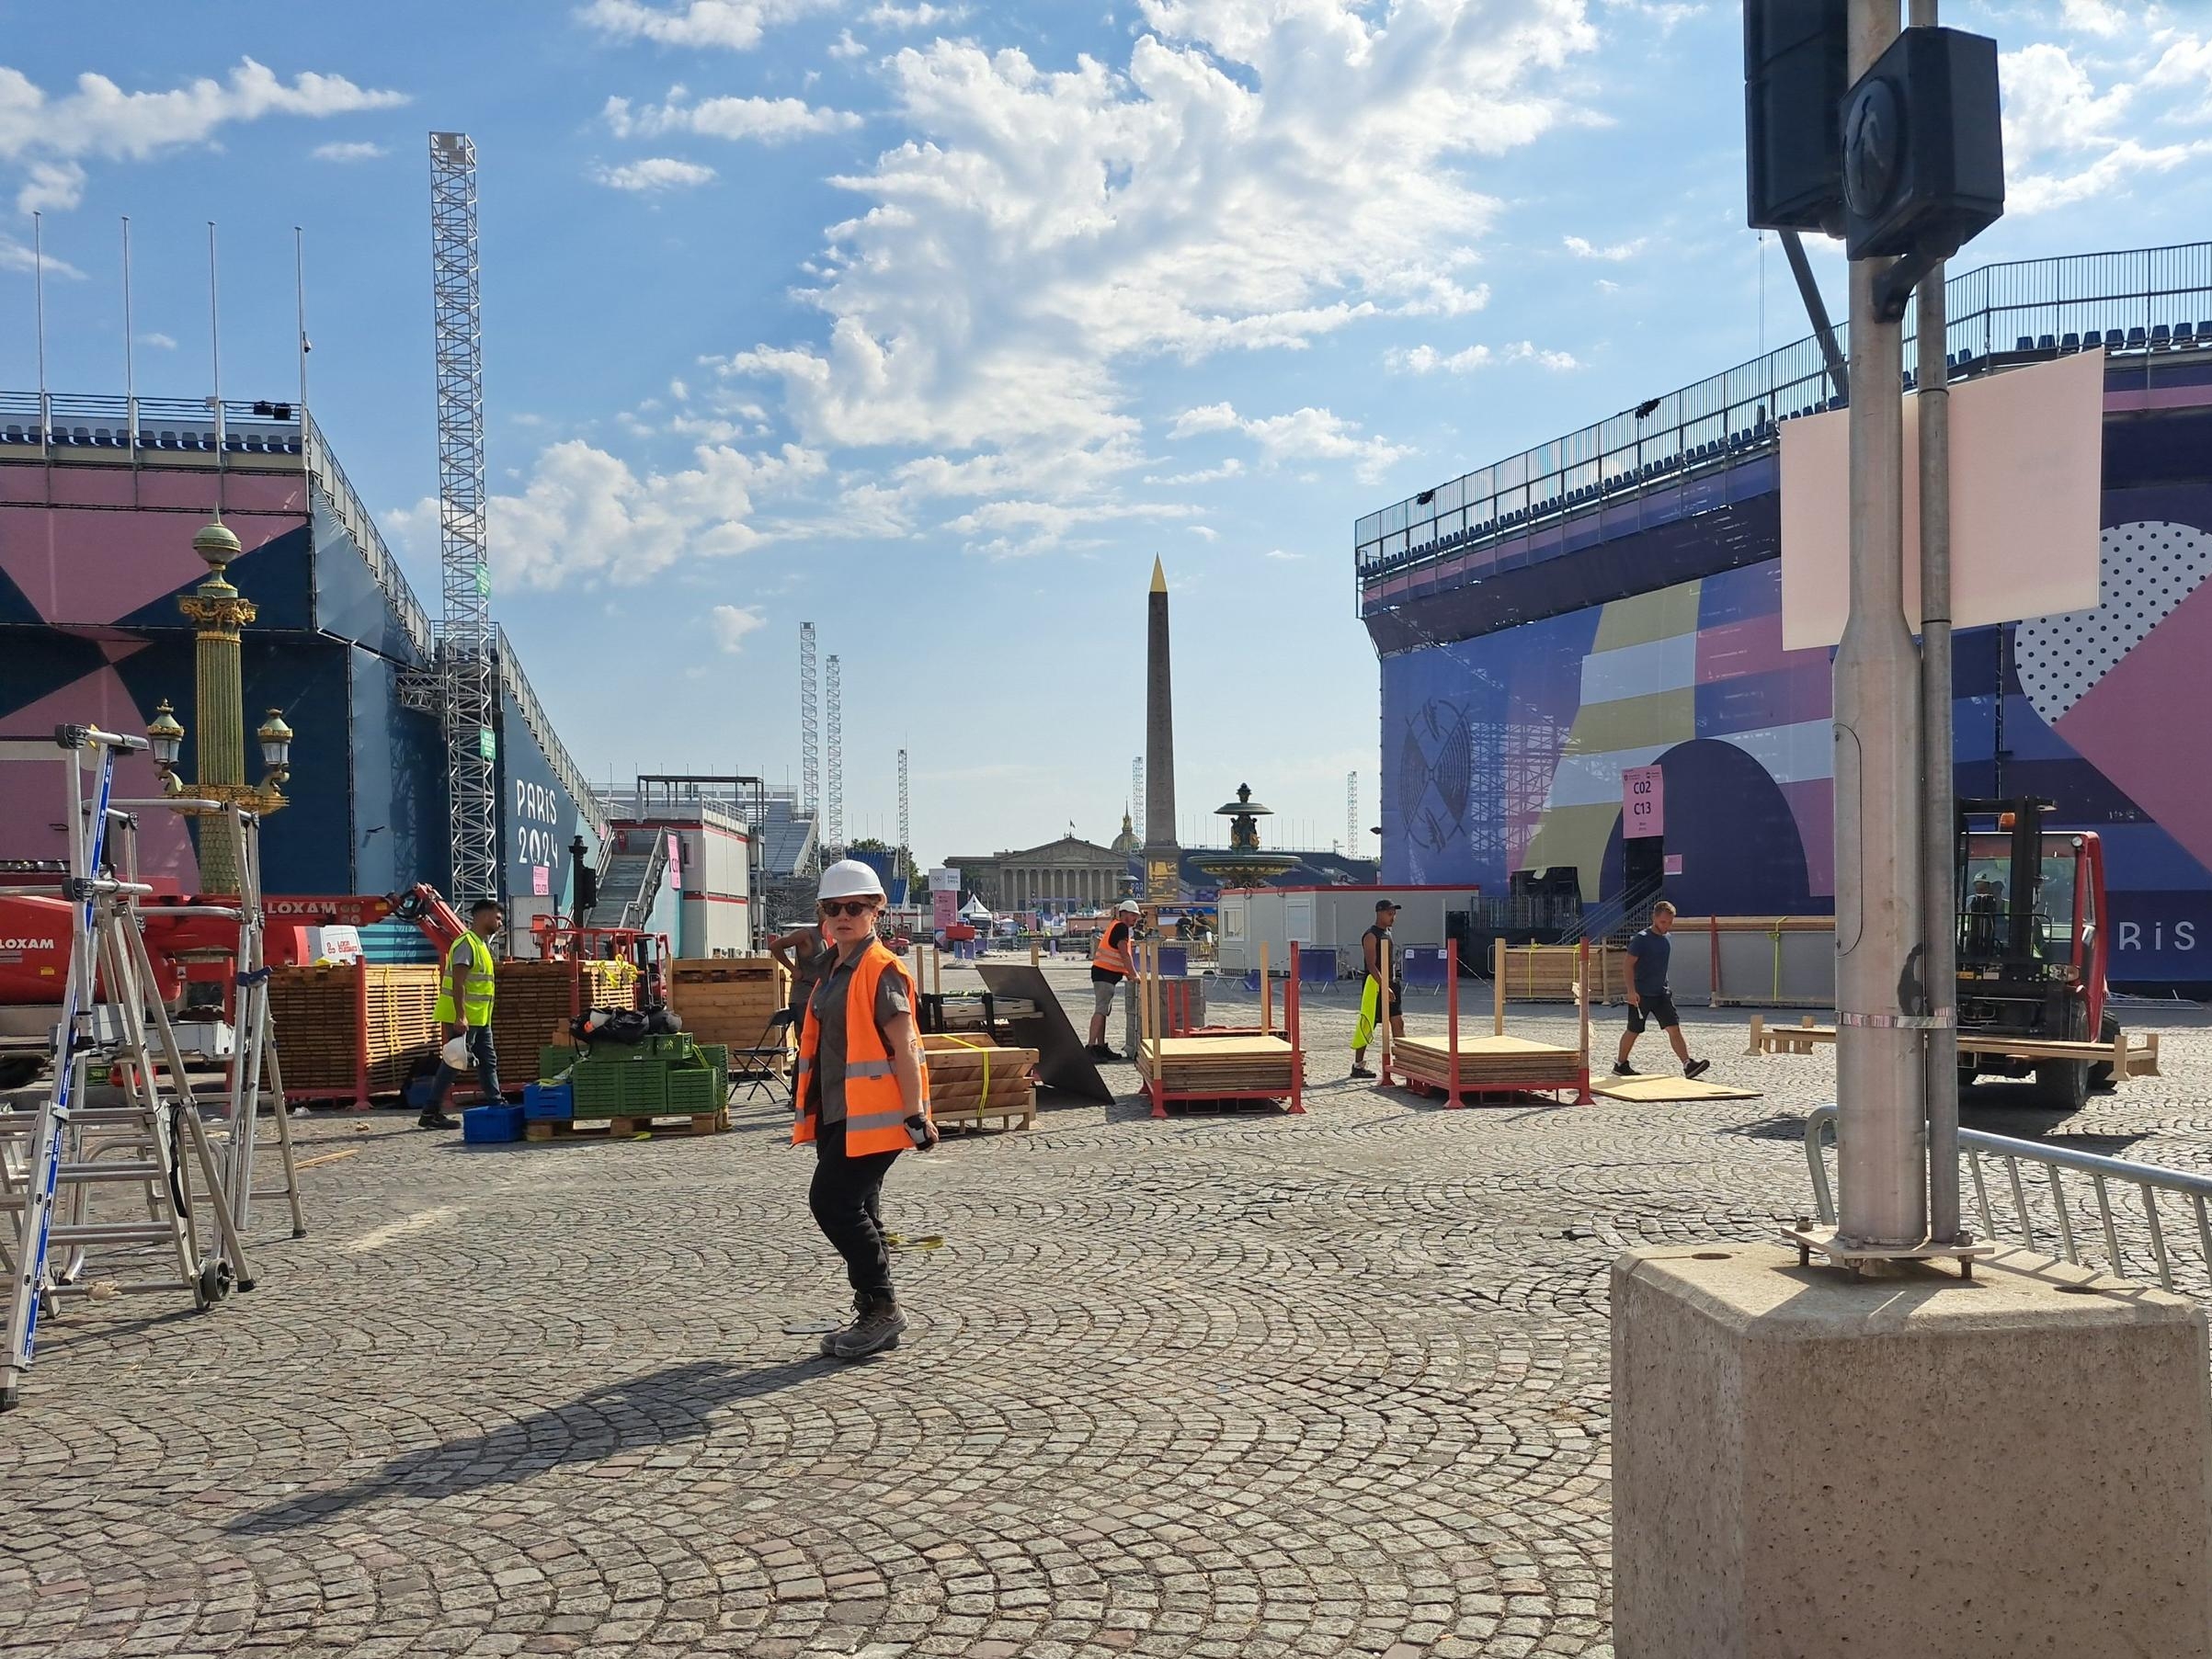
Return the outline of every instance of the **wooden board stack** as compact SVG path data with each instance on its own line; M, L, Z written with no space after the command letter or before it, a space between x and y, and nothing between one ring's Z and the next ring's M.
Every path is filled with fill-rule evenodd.
M1502 978L1507 1000L1575 1002L1580 947L1573 945L1506 946L1493 957L1494 974L1502 960ZM1591 1000L1595 1003L1613 1003L1625 994L1626 958L1622 947L1594 944L1589 949Z
M1584 1061L1578 1050L1548 1045L1509 1036L1463 1036L1459 1042L1458 1080L1462 1093L1529 1089L1579 1088L1583 1074ZM1442 1092L1452 1088L1453 1058L1448 1042L1410 1038L1399 1039L1391 1049L1393 1069L1413 1083Z
M370 1093L397 1093L419 1062L436 1054L439 1032L434 1019L439 969L428 964L380 965L357 963L276 967L270 972L270 1014L277 1031L288 1093L351 1096L364 1081Z
M1168 1038L1140 1045L1137 1064L1140 1076L1148 1084L1157 1079L1169 1096L1286 1098L1292 1092L1294 1069L1302 1062L1297 1051L1283 1037L1243 1034L1227 1036Z
M702 1042L749 1050L772 1044L777 1040L768 1028L773 1016L790 1004L791 974L768 956L743 958L678 959L669 965L669 1002L686 1029ZM791 1045L785 1033L786 1066Z
M931 1115L941 1126L961 1124L979 1127L987 1119L995 1119L1001 1131L1012 1125L1026 1130L1033 1125L1036 1109L1033 1072L1039 1057L1037 1050L1000 1046L986 1036L930 1035L921 1039L929 1075Z

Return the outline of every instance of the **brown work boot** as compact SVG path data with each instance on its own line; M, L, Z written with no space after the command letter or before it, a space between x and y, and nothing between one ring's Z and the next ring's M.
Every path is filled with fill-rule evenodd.
M822 1335L819 1352L825 1357L836 1357L838 1341L852 1334L865 1317L869 1305L869 1297L856 1291L851 1301L853 1315L848 1324L837 1330Z
M853 1326L835 1334L831 1353L837 1358L849 1360L860 1358L895 1347L907 1323L893 1297L869 1298Z

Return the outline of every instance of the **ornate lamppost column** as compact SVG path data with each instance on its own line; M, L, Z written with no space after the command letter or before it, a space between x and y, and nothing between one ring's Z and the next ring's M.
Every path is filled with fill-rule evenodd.
M192 547L211 567L208 578L177 606L196 626L195 708L200 737L198 782L188 785L176 775L185 732L165 699L147 732L165 792L219 801L266 815L288 804L280 790L289 774L289 749L293 733L275 708L257 733L267 773L260 785L246 784L242 675L241 628L257 619L257 608L227 580L227 566L243 551L237 537L217 519L196 533ZM200 888L209 894L235 894L242 884L227 834L199 836Z

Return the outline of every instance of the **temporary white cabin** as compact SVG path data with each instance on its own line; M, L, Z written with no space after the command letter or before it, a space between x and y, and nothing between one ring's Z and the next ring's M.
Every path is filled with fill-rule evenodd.
M1347 886L1225 889L1218 902L1217 962L1221 972L1240 974L1258 971L1260 941L1266 941L1271 973L1287 972L1290 944L1297 942L1303 955L1322 951L1334 956L1339 977L1356 972L1363 960L1361 939L1374 921L1376 902L1390 898L1401 906L1392 936L1398 950L1440 950L1447 938L1447 916L1472 909L1477 886ZM1302 972L1310 979L1316 972L1302 961Z

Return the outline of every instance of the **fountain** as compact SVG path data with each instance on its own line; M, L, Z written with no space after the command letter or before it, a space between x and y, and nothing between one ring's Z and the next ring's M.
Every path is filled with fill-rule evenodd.
M1230 848L1226 852L1203 854L1191 861L1217 882L1222 889L1260 887L1297 866L1299 859L1293 854L1260 850L1257 819L1272 814L1271 810L1252 800L1249 785L1240 785L1235 800L1216 809L1215 814L1231 818Z

